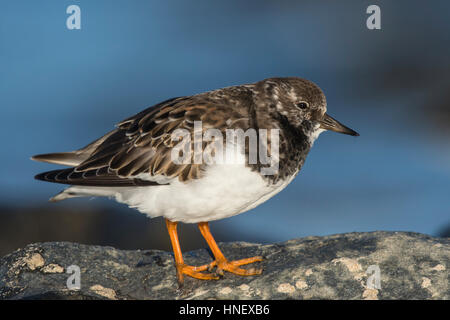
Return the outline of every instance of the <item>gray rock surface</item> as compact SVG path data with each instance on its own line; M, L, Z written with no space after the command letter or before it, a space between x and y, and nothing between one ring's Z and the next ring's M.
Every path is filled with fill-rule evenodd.
M261 276L242 277L227 273L222 279L215 281L203 281L186 277L184 288L178 289L172 253L155 250L132 251L118 250L111 247L92 246L65 242L37 243L29 245L3 257L0 261L0 299L7 299L450 299L449 284L450 238L433 238L422 234L399 232L344 233L325 237L308 237L275 244L225 243L220 244L224 253L230 260L259 255L265 256L265 260L259 264L265 269ZM201 249L185 253L185 259L188 264L195 265L205 264L212 260L207 249ZM72 264L80 267L81 288L77 290L68 290L66 283L69 276L66 269ZM379 267L381 288L367 287L367 281L372 272L365 273L371 264Z

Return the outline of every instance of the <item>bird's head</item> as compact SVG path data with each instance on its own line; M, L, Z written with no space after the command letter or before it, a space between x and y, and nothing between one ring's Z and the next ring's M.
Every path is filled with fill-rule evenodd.
M308 130L310 134L317 135L325 130L329 130L358 137L358 133L342 124L330 116L326 113L327 107L326 97L321 89L314 83L308 80L295 77L287 78L272 78L266 79L258 83L258 88L264 90L265 101L269 103L269 108L278 113L286 119L292 125L296 127Z

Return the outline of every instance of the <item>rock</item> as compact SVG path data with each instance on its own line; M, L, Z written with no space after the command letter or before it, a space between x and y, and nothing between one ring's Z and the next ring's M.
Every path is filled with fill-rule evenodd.
M265 256L265 260L260 263L265 270L261 276L242 277L227 273L219 281L203 281L186 277L184 288L178 289L172 253L156 250L138 250L134 251L118 250L111 247L92 246L66 242L55 242L31 244L0 259L0 299L7 299L450 299L449 284L450 239L432 237L415 233L398 232L344 233L325 237L308 237L275 244L225 243L219 244L229 260L259 255ZM185 253L185 259L188 264L198 265L207 263L212 260L207 249L201 249ZM68 289L68 278L77 275L66 273L70 265L78 266L80 271L80 289ZM379 283L375 280L379 271Z

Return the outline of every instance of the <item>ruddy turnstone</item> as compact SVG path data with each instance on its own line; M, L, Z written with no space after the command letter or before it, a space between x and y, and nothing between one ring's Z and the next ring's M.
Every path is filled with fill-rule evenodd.
M317 85L305 79L291 77L287 78L270 78L251 84L228 87L195 95L170 99L153 106L119 123L115 129L81 149L69 152L35 155L32 159L71 167L70 168L44 172L35 177L40 180L71 185L50 200L58 201L73 197L94 196L109 197L136 209L150 217L164 216L173 248L178 280L182 285L184 274L199 279L216 279L226 271L240 275L254 275L262 273L261 269L244 269L239 266L263 260L260 256L229 262L222 253L210 232L208 222L233 216L248 211L272 197L288 185L299 172L313 143L323 131L328 130L356 136L356 132L338 122L326 113L327 105L325 95ZM177 222L196 223L216 259L211 264L200 266L191 266L184 263L177 233ZM216 272L210 273L215 266ZM226 144L221 140L227 138Z

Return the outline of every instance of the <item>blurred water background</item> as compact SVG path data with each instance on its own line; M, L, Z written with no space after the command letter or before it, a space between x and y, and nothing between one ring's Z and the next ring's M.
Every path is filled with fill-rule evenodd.
M219 241L249 241L272 242L310 235L322 235L354 231L395 230L419 232L437 236L448 236L450 222L450 2L446 1L170 1L115 1L59 0L39 1L7 0L0 3L0 105L1 109L0 222L0 256L31 242L63 240L114 246L128 249L171 248L162 219L148 219L136 211L106 199L77 199L49 205L46 200L64 186L32 180L36 173L56 168L48 164L32 162L29 158L34 154L77 149L108 131L115 123L153 104L174 96L188 95L226 86L252 82L274 76L301 76L319 84L327 96L329 114L362 134L357 138L327 132L321 135L311 152L299 176L285 190L269 201L245 214L212 223L212 230ZM186 250L205 246L194 225L181 227L182 247ZM381 30L368 30L366 8L373 3L381 7ZM68 30L66 8L74 3L81 8L81 30Z

